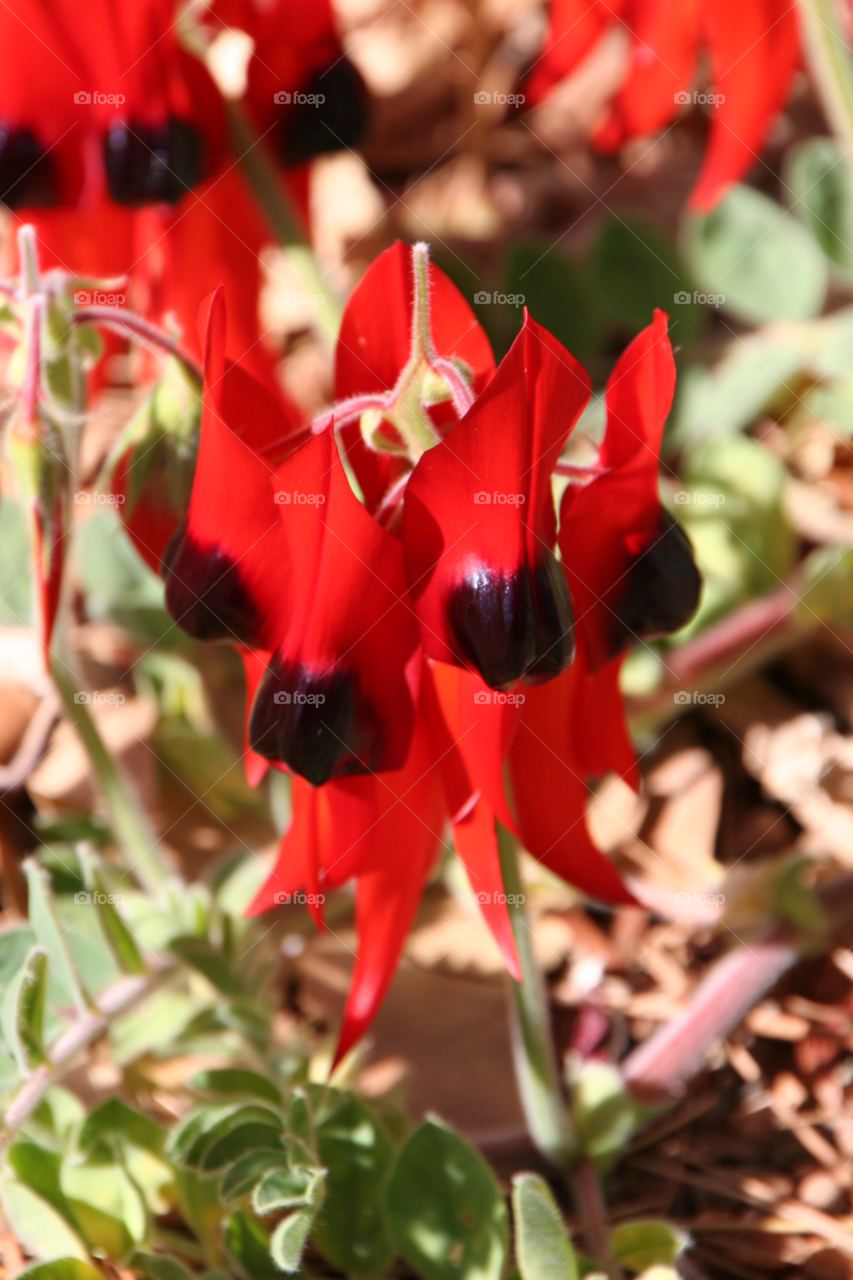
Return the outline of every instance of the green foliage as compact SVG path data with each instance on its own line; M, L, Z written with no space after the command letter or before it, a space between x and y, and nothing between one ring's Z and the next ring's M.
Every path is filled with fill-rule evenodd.
M772 320L800 320L820 314L829 282L826 257L810 232L796 218L767 197L747 186L735 185L706 216L685 218L683 246L688 268L705 292L725 298L721 304L732 317L754 324Z
M588 1060L580 1065L570 1080L570 1099L577 1141L583 1153L604 1168L611 1165L638 1126L639 1108L627 1094L618 1069L610 1063Z
M643 1271L657 1265L666 1266L673 1263L689 1242L685 1234L662 1220L646 1220L619 1224L614 1229L612 1237L613 1254L619 1264L634 1271Z
M125 531L118 516L113 510L98 509L83 524L75 540L81 583L85 592L88 617L98 620L110 620L126 628L130 633L150 642L183 643L182 634L166 612L163 604L164 584L142 560Z
M387 1194L388 1221L392 1237L399 1253L424 1280L453 1280L476 1273L485 1280L499 1280L509 1244L506 1206L491 1170L479 1154L434 1118L422 1123L403 1146L393 1170Z
M521 1280L577 1280L578 1270L576 1257L560 1213L547 1183L536 1174L522 1173L512 1177L512 1201L515 1229L515 1253Z
M786 154L784 176L794 211L809 228L815 239L830 260L847 273L853 272L853 185L847 160L838 143L831 138L813 137L791 148Z

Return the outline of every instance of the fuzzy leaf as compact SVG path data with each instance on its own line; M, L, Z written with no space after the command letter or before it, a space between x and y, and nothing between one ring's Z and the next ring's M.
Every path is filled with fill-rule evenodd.
M50 968L81 1013L88 1011L88 1003L80 983L65 940L66 929L61 926L56 914L48 874L34 859L30 858L23 864L28 886L28 913L31 926L38 942L50 956Z
M129 1259L129 1265L139 1280L192 1280L192 1274L180 1260L171 1256L160 1254L152 1254L138 1251Z
M514 1176L512 1186L512 1199L515 1227L515 1252L522 1280L577 1280L577 1260L561 1215L550 1189L544 1179L532 1173L522 1173Z
M255 1072L240 1068L207 1069L196 1073L187 1083L187 1087L196 1092L218 1095L232 1095L243 1098L256 1098L278 1105L282 1104L282 1095L277 1086L266 1077Z
M17 1273L17 1280L102 1280L102 1273L83 1260L72 1257L51 1260L47 1263L40 1263Z
M298 1167L294 1169L276 1169L265 1174L255 1188L252 1198L252 1204L255 1211L261 1215L284 1208L306 1207L316 1210L323 1197L326 1169Z
M11 1051L21 1073L27 1074L46 1058L42 1042L47 974L47 954L41 947L33 947L7 988L0 1011L0 1022L5 1042Z
M275 1170L287 1170L290 1162L289 1155L286 1151L263 1150L250 1152L236 1160L225 1173L220 1186L220 1195L225 1202L248 1194L265 1174Z
M301 1209L281 1221L275 1229L270 1241L270 1252L273 1259L281 1270L292 1273L298 1270L314 1219L313 1210Z

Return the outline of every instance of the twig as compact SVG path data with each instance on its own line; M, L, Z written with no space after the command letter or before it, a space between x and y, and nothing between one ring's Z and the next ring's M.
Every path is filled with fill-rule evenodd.
M55 1083L79 1051L89 1045L101 1035L111 1020L128 1010L151 992L176 967L171 964L164 964L159 968L144 974L124 976L105 989L99 997L97 1006L79 1017L58 1036L51 1049L50 1061L40 1065L22 1086L7 1109L3 1122L6 1133L11 1134L24 1122L38 1104L48 1086Z
M53 687L45 692L24 733L13 758L9 763L0 767L0 796L19 790L44 753L53 726L60 714L61 707L58 695Z
M568 1179L588 1252L613 1280L620 1280L622 1271L613 1257L607 1211L597 1170L591 1159L582 1159L571 1166L568 1172Z

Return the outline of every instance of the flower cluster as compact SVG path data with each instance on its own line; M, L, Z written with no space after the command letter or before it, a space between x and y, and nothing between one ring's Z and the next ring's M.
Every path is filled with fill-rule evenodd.
M630 138L652 135L669 124L687 102L706 102L713 107L708 143L703 164L690 200L695 209L708 211L731 183L740 179L757 159L775 115L783 107L800 58L797 7L782 0L748 0L736 5L726 0L551 0L546 45L523 86L528 106L538 104L557 83L580 66L602 40L614 35L629 39L628 65L594 140L603 151L614 151ZM699 58L707 58L712 93L704 94L691 92Z
M205 387L197 463L187 514L163 555L167 607L195 638L233 642L243 651L247 681L247 770L256 781L269 763L292 773L293 816L275 866L251 908L260 912L303 887L319 923L322 891L356 877L359 950L338 1051L342 1054L367 1025L383 995L447 824L511 974L519 971L500 875L496 819L545 865L593 896L613 902L631 901L630 891L589 837L585 823L587 778L612 769L632 782L636 768L618 690L619 667L628 644L684 624L696 606L700 584L687 539L660 506L657 490L658 446L674 388L674 366L662 312L624 352L606 388L607 427L596 464L585 470L559 463L568 435L591 394L587 373L550 334L529 317L496 371L488 342L463 298L418 245L412 251L398 242L372 264L347 304L336 355L336 407L306 430L287 431L258 386L223 362L225 317L221 293L210 299L205 328ZM556 518L551 476L557 468L571 474ZM515 495L517 501L483 503L481 493ZM298 492L317 501L283 503L280 494ZM229 379L243 377L243 396L229 394Z

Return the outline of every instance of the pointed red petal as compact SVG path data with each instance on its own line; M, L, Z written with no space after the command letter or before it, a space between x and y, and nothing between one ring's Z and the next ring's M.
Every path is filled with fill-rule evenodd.
M248 742L248 723L251 706L259 683L267 667L270 656L268 652L251 650L241 647L238 650L243 664L245 687L244 739L243 764L244 771L248 784L253 787L258 785L266 773L269 766L269 762L253 751Z
M422 455L408 483L402 522L406 569L426 651L432 658L477 669L491 687L503 686L517 677L550 678L571 659L571 612L565 585L552 553L556 530L549 478L567 436L589 395L588 374L548 332L525 315L524 326L491 382L459 425L439 444Z
M579 773L568 744L568 719L566 702L570 694L570 672L546 685L530 689L523 710L522 721L509 756L509 770L516 812L525 848L554 872L592 897L613 903L633 903L634 899L611 863L592 843L585 822L586 782Z
M356 924L359 938L358 951L335 1057L336 1064L363 1033L378 1009L392 976L424 884L439 847L445 812L431 745L423 727L419 723L405 767L399 771L376 776L378 815L374 831L373 851L369 868L358 877L356 897Z
M291 822L281 841L273 869L244 913L248 916L255 915L282 904L313 877L312 869L318 863L316 809L316 791L300 777L293 777L291 785Z
M452 827L452 837L457 854L466 867L470 883L484 919L495 939L510 975L518 982L522 981L521 969L507 908L500 866L493 812L484 800L479 800L472 810Z

